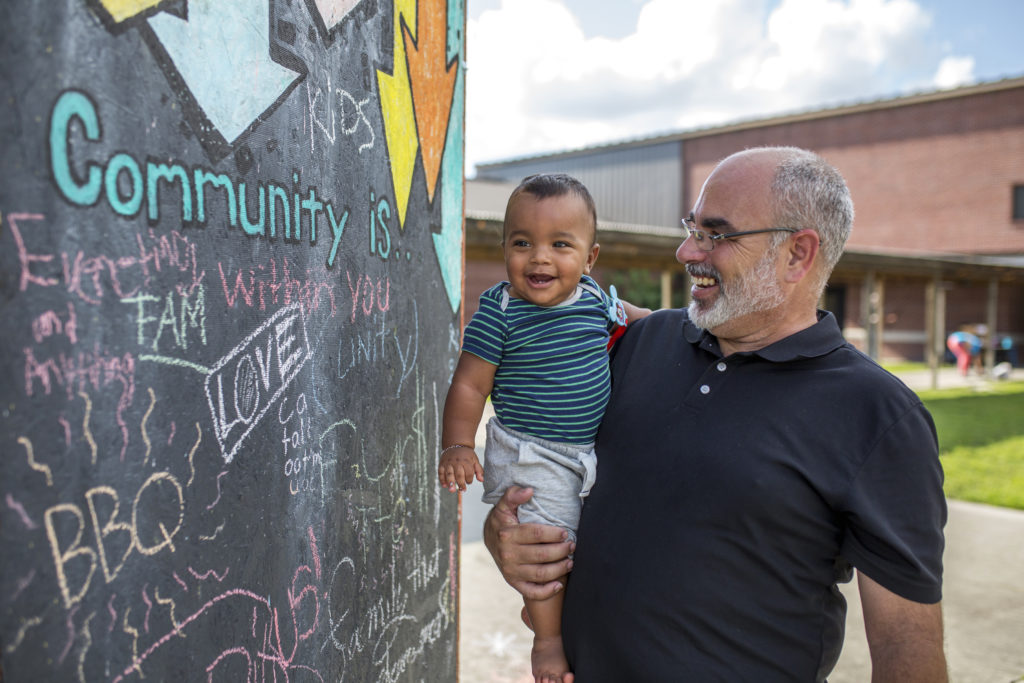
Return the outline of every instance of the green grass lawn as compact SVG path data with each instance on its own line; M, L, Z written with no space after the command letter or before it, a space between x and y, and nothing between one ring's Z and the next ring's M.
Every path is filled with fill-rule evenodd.
M917 392L935 419L939 439L940 455L945 473L945 491L948 497L1013 508L1024 509L1024 382L991 383L983 389L963 388Z

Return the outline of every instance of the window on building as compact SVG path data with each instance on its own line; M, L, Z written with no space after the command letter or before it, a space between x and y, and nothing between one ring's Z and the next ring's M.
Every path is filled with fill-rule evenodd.
M1024 185L1017 184L1013 188L1013 212L1012 217L1016 220L1024 220Z

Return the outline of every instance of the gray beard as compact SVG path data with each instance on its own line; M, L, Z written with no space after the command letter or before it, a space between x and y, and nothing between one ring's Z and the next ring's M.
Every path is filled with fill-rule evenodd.
M775 275L775 267L776 249L769 249L752 270L728 283L724 283L720 278L720 291L718 297L709 304L699 302L695 299L691 300L688 309L690 320L699 327L711 331L715 328L745 315L767 311L780 306L784 300L784 295Z

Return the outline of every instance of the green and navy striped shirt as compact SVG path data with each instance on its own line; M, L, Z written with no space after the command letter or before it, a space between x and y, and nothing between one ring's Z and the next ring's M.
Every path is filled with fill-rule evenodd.
M607 311L609 299L592 278L584 276L574 296L558 306L541 307L506 294L507 281L496 285L481 295L479 308L464 331L463 350L497 366L491 397L496 415L504 426L540 438L558 442L584 444L594 441L610 394L610 378L607 349L611 321Z

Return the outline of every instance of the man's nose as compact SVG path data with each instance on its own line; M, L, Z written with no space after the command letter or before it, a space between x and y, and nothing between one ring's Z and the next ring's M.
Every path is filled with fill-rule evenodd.
M693 263L704 260L708 253L700 249L696 246L696 240L689 236L680 244L675 253L677 261L683 264Z

